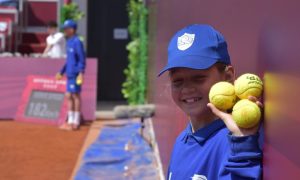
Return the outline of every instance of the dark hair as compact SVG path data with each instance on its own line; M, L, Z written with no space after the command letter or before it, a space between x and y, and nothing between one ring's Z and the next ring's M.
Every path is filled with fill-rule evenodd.
M226 69L228 65L225 64L220 62L218 62L215 64L219 72L224 72Z
M51 22L48 22L47 27L50 28L57 28L58 27L57 22L53 21L49 21Z

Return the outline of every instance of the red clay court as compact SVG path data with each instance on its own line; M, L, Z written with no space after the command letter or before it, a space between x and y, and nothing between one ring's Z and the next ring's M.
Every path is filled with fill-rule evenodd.
M80 130L75 132L62 131L55 127L42 125L32 124L1 120L0 125L0 157L1 161L0 166L0 179L31 180L37 179L42 180L65 180L70 178L71 176L81 149L86 137L89 127L88 125L82 126Z

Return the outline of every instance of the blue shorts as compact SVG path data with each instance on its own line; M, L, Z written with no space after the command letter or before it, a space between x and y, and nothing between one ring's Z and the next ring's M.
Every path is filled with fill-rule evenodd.
M80 93L81 91L81 85L78 85L76 82L76 77L67 77L67 92L72 93Z

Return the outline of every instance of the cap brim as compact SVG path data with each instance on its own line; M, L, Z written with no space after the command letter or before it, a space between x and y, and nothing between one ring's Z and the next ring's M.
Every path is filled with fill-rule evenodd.
M63 25L62 24L61 29L65 29L69 27L64 25Z
M61 28L62 29L72 28L75 29L73 26L67 25L62 25Z
M172 64L167 64L163 69L158 75L159 76L160 76L165 72L175 68L188 68L192 69L201 70L207 69L214 65L214 64L218 62L218 60L216 59L204 57L194 56L185 56L181 57L177 57L172 59Z

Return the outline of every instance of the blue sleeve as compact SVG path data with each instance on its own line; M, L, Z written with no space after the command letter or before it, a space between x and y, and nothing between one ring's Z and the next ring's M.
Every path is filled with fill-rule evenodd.
M60 74L63 75L65 73L66 69L66 63L65 63L60 71Z
M79 72L84 73L85 68L86 64L86 59L84 50L82 42L79 39L75 46L77 58L78 58L78 65L77 67Z
M239 137L228 135L229 144L230 146L230 150L229 155L225 163L224 168L221 172L220 179L236 180L244 179L245 180L249 179L253 180L257 180L261 179L262 173L262 152L259 146L258 140L259 136L258 134L254 135L242 137Z

